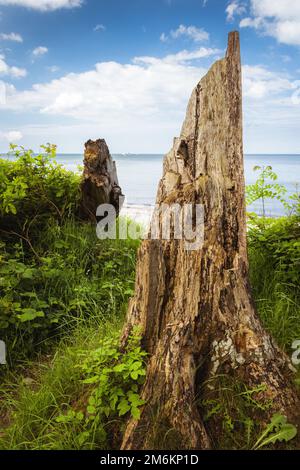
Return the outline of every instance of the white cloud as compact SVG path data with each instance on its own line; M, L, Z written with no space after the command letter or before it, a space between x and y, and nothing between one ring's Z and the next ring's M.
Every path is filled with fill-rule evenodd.
M106 27L102 24L97 24L93 29L94 32L101 31L105 31L106 29Z
M164 33L161 34L160 39L163 42L167 41L170 37L174 39L176 39L180 37L184 37L184 36L189 38L196 42L200 42L205 41L209 39L209 33L207 32L202 28L198 28L192 25L188 26L182 24L175 30L171 30L168 36Z
M286 74L281 73L269 70L262 66L243 66L244 113L244 125L245 147L247 152L252 153L299 153L298 130L300 126L300 80L296 80Z
M0 40L9 41L17 42L22 43L23 41L23 39L21 35L17 33L12 32L10 33L1 33L0 36Z
M7 88L7 101L4 108L27 112L28 110L37 111L44 115L51 114L68 116L77 119L95 122L102 127L107 128L119 122L133 129L135 125L140 126L142 117L145 126L159 117L160 121L173 122L178 114L182 117L191 90L206 71L202 66L194 66L189 63L195 59L212 56L220 51L212 49L201 48L193 52L183 51L176 54L167 56L161 59L154 57L138 57L128 64L123 64L115 62L104 62L96 64L95 69L80 73L72 73L44 84L36 84L30 90L18 91L13 87Z
M1 75L5 76L9 76L13 78L21 78L26 76L27 74L26 70L22 68L20 68L13 66L9 66L6 62L4 54L0 54L0 77Z
M6 104L6 84L2 81L0 79L0 106Z
M253 11L256 16L265 17L274 17L280 20L285 19L292 19L300 16L300 3L296 0L251 0L252 6Z
M251 0L251 6L252 18L245 18L240 25L242 27L250 27L259 28L266 34L275 37L280 43L292 45L300 45L300 4L299 0Z
M163 60L158 58L149 56L145 56L137 57L133 59L134 63L142 63L150 65L153 65L161 63L170 64L177 64L186 62L218 55L222 50L202 47L198 49L193 51L183 50L175 54L166 55Z
M263 22L261 18L254 18L246 17L241 20L239 25L241 28L248 27L252 27L256 29L257 29L261 26Z
M164 33L163 32L160 36L160 41L165 42L168 40L168 36Z
M23 135L20 131L16 131L12 130L14 131L10 131L2 133L1 132L1 136L10 143L15 143L19 141L23 138Z
M227 21L231 22L234 20L235 16L239 16L245 13L246 11L246 9L244 5L239 2L239 0L234 0L229 3L226 9L227 17Z
M256 99L259 99L277 96L281 96L286 93L290 94L290 97L300 86L300 80L292 80L287 76L269 70L262 66L249 66L247 65L243 67L243 82L244 96Z
M54 65L53 66L49 66L45 68L49 71L49 72L54 73L58 72L60 69L58 66Z
M36 58L40 57L48 53L48 48L43 46L39 46L37 47L32 51L32 55Z
M105 137L114 152L163 152L168 150L174 135L178 135L185 112L188 99L194 86L206 72L206 68L194 60L200 57L212 57L218 52L213 49L200 48L193 52L183 51L162 58L152 57L137 57L131 63L105 62L96 64L95 68L81 73L72 73L46 83L34 85L31 89L19 91L12 85L6 84L6 102L0 105L0 109L7 113L17 111L14 116L30 115L34 116L32 124L17 127L25 137L22 142L25 146L34 147L45 141L51 141L60 145L60 151L73 152L82 149L83 142L89 138ZM251 152L282 153L297 151L297 130L300 126L300 80L296 80L286 74L273 71L261 65L253 66L245 65L243 71L244 109L246 150Z
M191 58L185 53L176 61L175 55L160 59L152 57L137 58L131 63L123 64L116 62L104 62L96 64L95 68L82 73L72 73L44 84L36 84L31 89L20 91L10 85L5 87L7 97L5 105L0 105L0 116L5 111L17 111L18 116L32 114L34 121L30 126L18 127L26 137L23 141L25 146L36 147L45 140L57 143L63 151L72 151L81 149L84 141L90 138L105 137L115 152L153 152L167 151L173 137L178 134L185 113L186 105L192 89L208 70L197 63L197 67L190 63ZM49 124L54 115L57 124L53 125ZM204 50L196 55L205 56ZM39 122L38 128L34 123Z
M45 12L46 11L53 11L59 9L66 8L70 9L71 8L79 7L83 4L83 0L0 0L0 5L9 6L20 6L29 8Z

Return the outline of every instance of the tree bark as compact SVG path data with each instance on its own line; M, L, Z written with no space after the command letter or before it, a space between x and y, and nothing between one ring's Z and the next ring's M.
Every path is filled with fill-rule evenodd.
M215 377L223 373L243 382L248 388L264 384L266 389L258 394L256 400L271 400L273 406L261 412L260 419L267 422L276 410L282 412L294 422L299 418L299 399L292 385L291 365L288 358L278 347L261 325L252 298L248 275L242 131L242 99L239 33L235 32L229 34L228 48L225 58L216 62L194 90L190 99L180 137L175 139L172 150L165 156L163 176L159 184L157 203L204 204L204 243L199 250L187 251L182 240L145 240L140 248L137 267L135 295L130 304L122 339L124 345L134 325L139 325L142 331L142 343L149 355L146 378L142 391L142 398L146 401L139 420L129 419L122 444L123 449L163 448L159 438L161 428L170 429L176 432L182 448L207 449L212 446L209 432L197 404L199 390L211 385Z
M118 181L116 165L111 156L107 145L104 139L99 139L95 141L90 140L86 142L84 156L84 168L81 187L81 193L80 216L85 219L96 221L96 215L97 207L102 204L112 204L115 208L118 215L121 209L120 204L124 197Z

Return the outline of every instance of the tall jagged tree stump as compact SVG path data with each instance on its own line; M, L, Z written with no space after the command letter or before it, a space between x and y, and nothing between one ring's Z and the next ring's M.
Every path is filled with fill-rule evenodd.
M81 193L80 216L85 219L96 221L96 212L98 207L102 204L112 204L118 215L121 208L119 203L123 201L124 196L118 182L116 165L111 156L107 145L104 139L99 139L95 141L90 140L85 143L84 162L84 167L81 186Z
M263 384L266 388L257 395L256 400L271 400L272 406L261 413L260 420L267 422L275 411L281 411L295 423L299 416L299 399L292 385L289 359L277 346L262 326L255 309L249 284L246 239L246 227L242 133L242 104L240 48L238 32L229 34L228 48L225 58L216 62L192 93L180 138L175 139L172 150L165 156L163 176L159 184L157 203L196 203L204 205L204 242L202 248L195 251L186 251L183 240L145 240L140 248L137 269L135 295L130 304L122 340L124 345L133 326L139 325L142 331L142 343L149 355L146 378L141 397L146 401L139 420L129 419L121 448L132 449L162 448L155 438L158 429L164 425L176 432L182 448L205 449L212 447L209 433L197 404L199 389L219 374L225 374L251 388Z

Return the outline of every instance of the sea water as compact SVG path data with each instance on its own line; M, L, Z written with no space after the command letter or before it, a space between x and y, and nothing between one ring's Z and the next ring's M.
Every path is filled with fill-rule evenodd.
M111 155L116 162L119 181L126 198L127 204L139 207L148 207L155 204L156 194L159 180L162 175L162 169L163 155L124 154ZM251 184L255 182L258 176L258 172L254 172L253 168L256 166L271 166L273 170L278 176L277 182L284 185L288 190L286 198L300 190L300 155L245 155L245 174L246 184ZM82 165L83 157L81 154L57 154L57 161L70 170L77 171L79 165ZM279 201L274 200L266 201L266 215L271 216L279 216L285 214L285 209ZM248 210L261 214L262 210L262 206L260 200L248 208Z

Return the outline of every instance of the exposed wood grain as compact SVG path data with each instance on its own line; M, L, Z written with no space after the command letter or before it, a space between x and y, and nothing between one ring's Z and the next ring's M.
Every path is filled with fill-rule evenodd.
M80 217L96 221L96 211L98 206L102 204L112 204L115 208L118 214L120 209L119 204L119 197L122 196L122 191L119 185L117 174L116 165L111 156L107 145L104 139L99 139L95 141L90 140L86 142L84 156L84 168L81 187L81 192L82 196L80 210Z
M218 374L226 374L241 380L249 387L265 383L266 389L257 399L272 399L272 408L261 413L261 421L268 421L273 412L279 410L290 417L293 422L299 417L299 399L292 385L289 359L277 346L262 326L255 310L248 279L242 131L242 95L240 49L238 32L229 34L228 50L225 58L216 62L192 93L180 137L175 139L172 150L165 156L163 176L158 187L157 203L172 202L190 202L203 204L205 215L204 244L200 250L186 251L182 240L147 240L143 242L139 254L136 279L135 295L130 304L126 325L123 332L123 344L134 325L141 325L143 344L149 355L146 380L141 395L146 401L139 420L129 420L122 445L123 449L144 449L164 446L156 438L160 426L175 430L183 448L206 449L211 447L211 442L196 401L200 386Z

